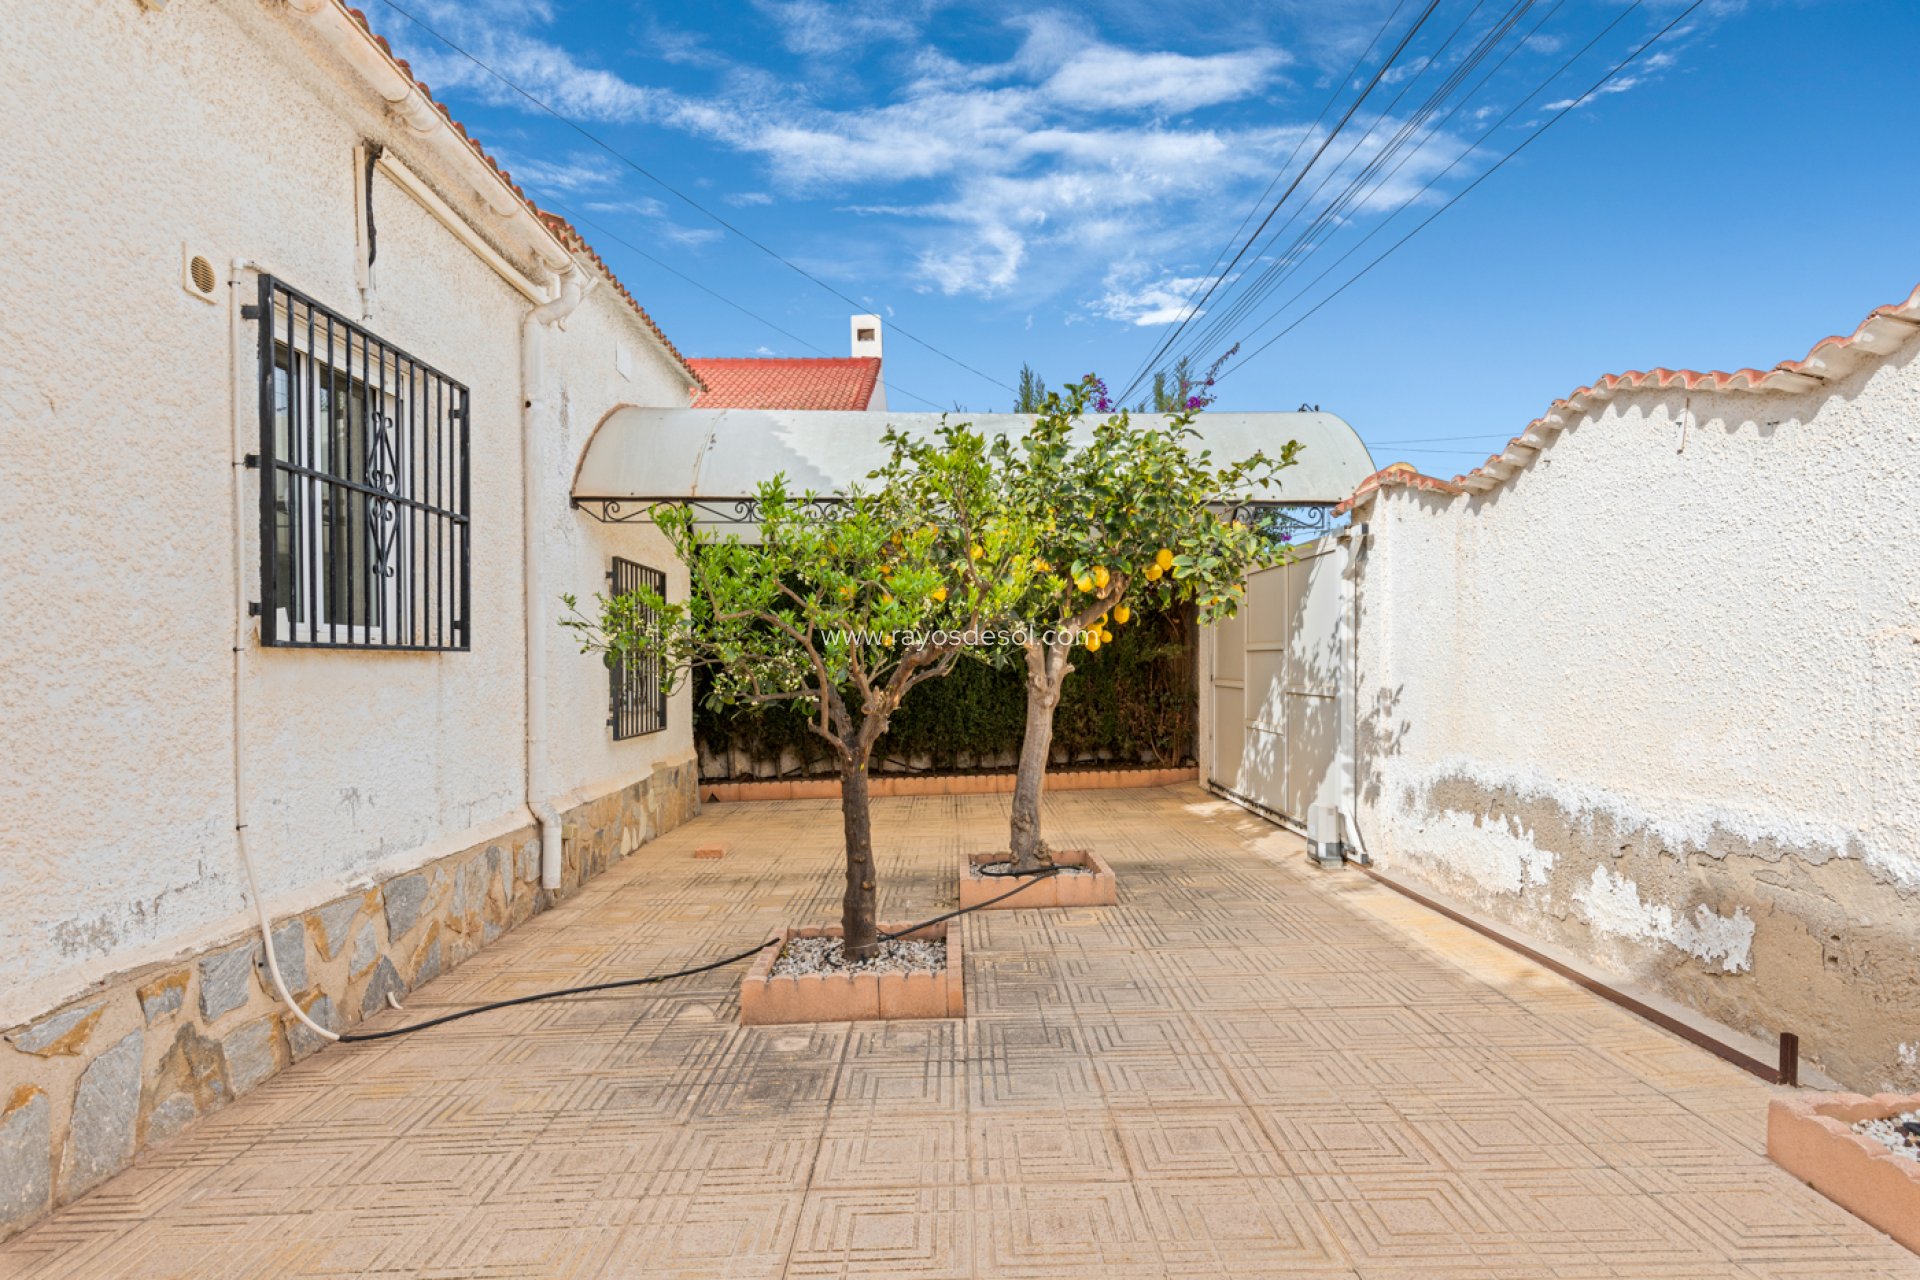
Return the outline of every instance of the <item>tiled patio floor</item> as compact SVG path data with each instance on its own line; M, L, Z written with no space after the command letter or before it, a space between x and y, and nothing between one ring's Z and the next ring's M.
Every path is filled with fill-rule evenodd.
M662 988L511 1009L395 1041L330 1048L141 1159L133 1169L0 1249L0 1276L480 1276L1291 1277L1920 1276L1917 1259L1770 1165L1763 1153L1764 1085L1364 879L1310 870L1293 839L1188 787L1063 794L1048 802L1056 844L1094 843L1123 877L1118 908L969 916L967 1020L743 1030L734 1023L741 966ZM839 821L830 801L718 805L415 996L408 1015L541 989L679 967L747 944L783 921L834 918ZM919 918L953 902L958 855L1004 836L1004 797L879 800L884 918ZM696 844L728 843L724 861L693 860Z

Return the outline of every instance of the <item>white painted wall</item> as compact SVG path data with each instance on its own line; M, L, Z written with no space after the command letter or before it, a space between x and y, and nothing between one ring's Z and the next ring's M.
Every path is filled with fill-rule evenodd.
M1699 843L1713 827L1801 848L1826 847L1863 861L1889 883L1920 888L1920 739L1912 698L1920 651L1920 511L1881 485L1920 464L1920 344L1810 396L1633 392L1571 428L1524 472L1483 498L1442 498L1391 488L1365 512L1374 532L1363 582L1362 705L1370 712L1381 843L1407 842L1403 857L1424 857L1401 815L1443 778L1557 793L1578 810L1616 808L1633 821L1654 822L1675 843ZM1489 883L1512 880L1489 864Z
M1384 488L1354 513L1373 530L1360 576L1361 827L1379 865L1442 889L1760 1035L1797 1029L1814 1055L1857 1087L1920 1083L1897 1049L1920 1035L1920 601L1920 510L1903 489L1920 464L1920 341L1912 341L1811 393L1623 392L1572 425L1517 474L1487 494L1449 497L1407 488Z
M0 276L0 533L0 659L5 768L0 770L0 833L11 891L0 900L0 1027L33 1015L97 978L238 928L242 903L232 837L230 391L239 388L249 433L255 430L251 349L233 366L227 309L193 299L180 286L182 242L217 262L253 257L320 301L356 314L353 149L362 138L381 140L462 210L476 199L318 52L286 9L245 0L206 0L150 11L128 0L20 7L0 48L0 114L11 126L0 178L17 268ZM472 393L473 647L467 654L246 651L256 855L276 914L322 901L343 884L412 865L525 822L519 335L526 302L384 175L374 189L380 250L373 332L467 383ZM687 384L614 289L603 284L547 348L549 369L566 379L565 421L545 447L552 502L535 514L553 551L553 589L593 590L614 551L668 567L651 530L603 530L566 506L567 484L587 430L618 403L685 404ZM557 784L593 794L692 754L684 700L662 735L615 745L608 736L605 669L574 652L554 627L552 734ZM258 548L251 528L243 539L251 579Z

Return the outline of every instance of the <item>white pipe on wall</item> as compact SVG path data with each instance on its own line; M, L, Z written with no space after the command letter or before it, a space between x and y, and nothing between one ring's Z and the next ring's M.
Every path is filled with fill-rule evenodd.
M547 651L551 640L539 510L544 470L541 464L543 435L547 432L551 390L546 382L543 364L544 329L565 320L585 296L586 274L577 264L571 264L560 278L557 296L529 310L524 319L521 348L523 508L526 649L525 670L526 776L527 804L539 824L541 840L541 888L553 891L561 887L563 867L562 822L553 802L548 762L547 717Z
M243 657L249 646L248 578L245 571L248 536L259 528L257 520L248 518L243 475L250 444L243 411L246 334L241 308L244 298L242 287L249 271L262 271L260 265L245 258L234 258L230 271L230 394L232 437L232 552L233 576L232 699L233 801L236 851L244 872L248 895L256 912L267 969L275 992L290 1012L312 1032L331 1042L340 1036L311 1019L289 992L279 967L273 944L271 920L259 886L249 843L249 776L247 766L247 703ZM260 483L271 482L263 475Z
M1349 859L1366 865L1372 862L1357 825L1358 782L1357 771L1360 626L1358 616L1358 584L1363 548L1369 532L1367 523L1350 523L1338 539L1344 555L1341 566L1341 646L1337 692L1337 769L1340 780L1340 811L1350 849Z

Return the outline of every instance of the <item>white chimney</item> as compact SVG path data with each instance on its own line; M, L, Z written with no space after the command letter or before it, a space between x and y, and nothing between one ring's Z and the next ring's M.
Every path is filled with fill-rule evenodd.
M850 353L853 358L871 357L880 359L883 355L882 344L881 316L872 314L854 314L850 320L850 332L851 336Z
M881 317L876 314L856 314L850 317L850 353L853 358L883 359ZM877 377L868 409L882 412L887 408L883 373Z

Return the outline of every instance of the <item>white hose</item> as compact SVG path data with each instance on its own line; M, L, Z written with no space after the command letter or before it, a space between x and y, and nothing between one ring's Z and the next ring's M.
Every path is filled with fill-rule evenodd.
M233 452L232 467L234 603L235 622L232 649L232 695L235 844L246 878L248 895L256 911L268 972L278 997L301 1023L327 1041L338 1041L340 1035L318 1024L301 1008L289 992L279 968L273 944L271 921L261 893L248 841L248 798L246 760L245 678L242 657L247 647L247 587L245 569L245 532L254 525L247 520L242 472L248 444L242 427L241 360L244 338L240 291L246 271L261 268L243 257L234 259L230 275L230 343ZM264 474L260 483L271 483Z

